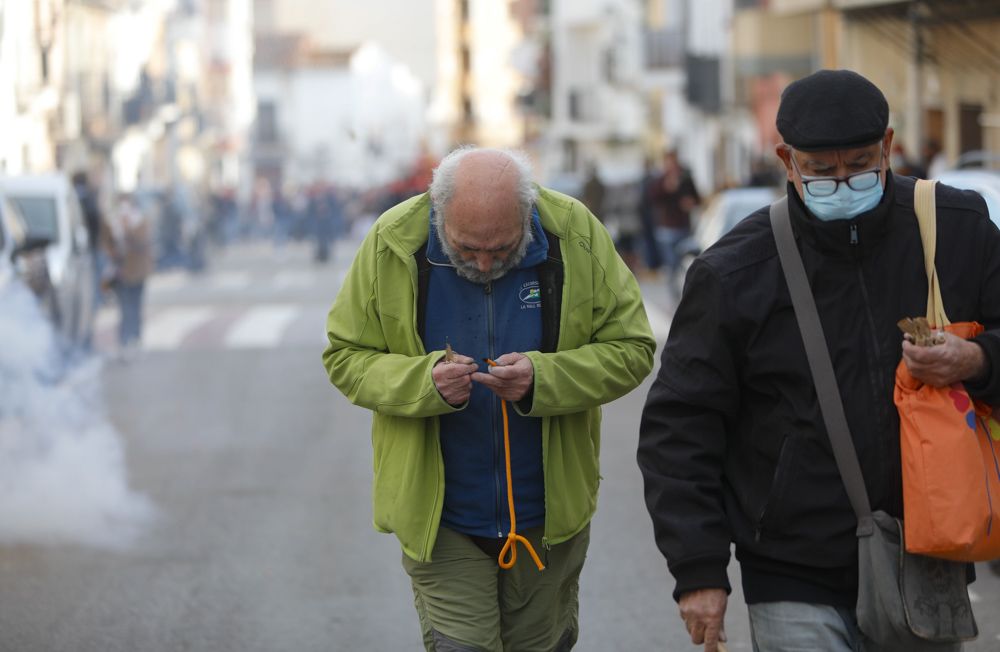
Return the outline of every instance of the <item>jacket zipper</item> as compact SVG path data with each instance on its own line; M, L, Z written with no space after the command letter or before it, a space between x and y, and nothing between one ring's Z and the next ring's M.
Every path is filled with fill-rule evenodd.
M857 249L852 249L862 299L865 309L865 315L868 325L872 343L874 360L870 360L868 375L875 406L880 404L881 397L879 391L879 379L877 370L880 365L881 353L874 316L872 312L870 297L863 273L863 264L860 253ZM859 236L857 224L851 224L850 229L850 242L853 248L859 246ZM880 409L874 414L879 431L884 431L885 424L884 411ZM884 438L882 444L881 459L889 459Z
M875 369L881 358L880 346L878 341L877 328L871 308L871 303L863 271L863 264L859 251L855 248L852 252L863 302L865 309L865 314L868 324L876 363L869 366L869 378L872 385L874 398L878 399L878 377ZM859 240L857 225L851 225L850 229L851 235L851 245L857 247Z
M493 448L493 461L495 492L495 523L498 538L502 538L502 512L501 497L502 489L500 475L500 453L498 439L498 420L497 397L492 394L491 403L491 436ZM486 302L487 314L488 344L489 355L491 359L495 358L494 339L494 308L492 294L492 281L484 285L484 294Z

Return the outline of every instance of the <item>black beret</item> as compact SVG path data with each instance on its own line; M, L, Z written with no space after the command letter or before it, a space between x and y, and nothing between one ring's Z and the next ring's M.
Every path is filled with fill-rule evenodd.
M798 150L810 152L858 147L874 143L883 137L888 126L889 108L885 96L874 84L864 77L850 70L821 70L788 85L783 92L777 114L776 126L785 143Z

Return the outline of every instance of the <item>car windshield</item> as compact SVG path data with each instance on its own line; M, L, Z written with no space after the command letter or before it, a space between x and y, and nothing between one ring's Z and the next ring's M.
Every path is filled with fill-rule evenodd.
M27 196L11 196L12 200L20 210L26 223L30 236L42 238L53 241L57 240L59 234L56 203L54 199L49 197Z

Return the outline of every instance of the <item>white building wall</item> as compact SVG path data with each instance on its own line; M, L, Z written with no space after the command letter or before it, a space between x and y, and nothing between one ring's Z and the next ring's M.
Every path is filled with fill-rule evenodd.
M437 72L435 43L437 26L434 5L430 0L273 0L273 12L274 21L269 30L273 32L303 32L319 47L328 50L352 50L367 42L376 43L394 59L405 63L427 89L434 86ZM506 6L506 1L488 0L494 4Z
M425 131L423 91L419 81L400 64L390 59L378 48L370 46L354 54L349 68L309 67L288 71L259 71L255 78L255 93L259 101L273 103L276 108L279 137L286 147L285 181L295 186L326 181L361 189L383 185L405 172L418 156Z
M722 56L730 49L731 35L729 26L732 19L732 0L697 0L688 2L686 11L687 25L687 51L693 54L703 56Z
M229 83L229 92L230 98L229 107L231 119L230 128L243 136L254 120L255 97L253 91L253 58L254 54L252 0L229 0L225 37L225 58L230 68Z
M519 40L516 26L511 17L508 3L494 0L479 0L471 3L470 20L472 55L472 72L471 87L479 145L504 147L520 145L522 135L521 120L516 108L516 100L520 85L520 77L511 64L511 58Z
M227 0L225 7L225 21L212 27L213 41L217 49L212 58L224 63L228 70L225 104L221 112L223 122L221 126L222 132L216 140L226 142L228 149L220 154L218 177L214 182L222 186L245 186L250 183L249 164L250 131L255 117L256 99L253 86L253 29L252 0Z
M595 162L604 181L615 183L640 175L642 167L642 137L646 119L646 108L643 96L642 7L626 0L607 1L587 0L553 0L551 7L551 33L553 53L552 114L547 143L540 149L545 158L542 163L544 176L581 175L588 164Z
M35 41L36 27L33 2L8 2L4 7L0 45L0 121L5 127L0 134L0 171L13 174L51 169L54 164L54 144L48 131L48 119L58 106L58 94L55 87L43 85L40 63L40 52Z
M426 136L426 95L423 85L408 67L375 45L367 44L360 49L351 57L351 119L353 139L349 159L345 159L345 177L352 186L367 187L383 185L407 174L419 155Z
M458 55L459 42L457 6L454 0L434 0L435 30L435 51L436 63L434 83L428 87L430 91L430 104L427 112L428 128L428 149L437 156L445 154L451 145L451 132L461 118L460 94L460 67Z

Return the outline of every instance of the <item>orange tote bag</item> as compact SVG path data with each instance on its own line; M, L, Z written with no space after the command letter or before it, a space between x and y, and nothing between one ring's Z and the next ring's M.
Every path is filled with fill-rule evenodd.
M971 399L961 383L942 388L925 385L911 376L904 362L897 366L894 398L900 417L901 456L903 485L905 546L908 552L958 561L982 561L1000 558L1000 425L989 406ZM933 181L917 181L915 203L923 244L928 283L927 322L933 326L967 339L983 332L983 327L975 322L950 323L944 311L934 261L936 246L936 211Z

